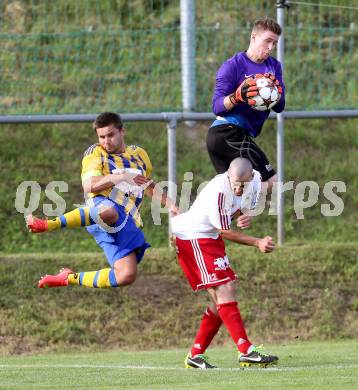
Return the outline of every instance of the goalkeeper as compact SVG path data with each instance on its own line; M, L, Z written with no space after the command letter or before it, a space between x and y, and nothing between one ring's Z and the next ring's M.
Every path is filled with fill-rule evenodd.
M212 101L213 111L217 117L210 127L207 138L207 147L212 162L217 172L222 173L227 170L231 161L237 157L244 157L249 159L253 165L254 169L260 172L263 181L268 181L270 188L277 179L277 176L265 154L253 140L260 134L263 124L268 117L270 111L258 111L250 107L256 103L252 98L258 94L255 80L253 76L257 74L265 75L273 80L277 87L281 96L279 101L272 109L278 113L283 111L285 104L285 93L281 65L271 54L277 43L281 32L281 27L272 19L264 18L256 21L252 30L250 44L247 50L243 52L239 52L222 64L217 73L215 89Z
M150 160L145 150L135 145L125 145L124 140L125 129L119 115L110 112L106 112L99 115L94 122L93 127L98 137L98 142L87 149L82 160L82 181L84 192L88 195L87 206L78 208L52 220L45 220L36 218L31 215L27 216L27 226L32 233L40 233L59 229L86 226L88 231L95 239L97 243L104 251L110 267L94 271L74 272L68 268L63 269L56 275L45 275L38 283L38 288L77 285L97 288L116 287L130 284L135 281L137 273L137 264L142 260L145 250L150 246L146 241L141 228L142 222L139 210L143 197L143 192L150 197L154 196L154 183L149 179L152 169ZM171 208L173 213L177 212L176 206L164 195L159 198L163 204Z

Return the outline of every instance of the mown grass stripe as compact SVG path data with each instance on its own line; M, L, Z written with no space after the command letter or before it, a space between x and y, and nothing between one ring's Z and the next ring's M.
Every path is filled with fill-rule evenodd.
M97 369L103 368L104 369L120 369L143 370L160 370L164 371L169 370L187 370L186 368L182 367L147 366L143 365L117 365L95 364L33 364L0 364L0 369L7 369L11 368L22 369L36 369L53 368L76 369L88 368ZM293 367L286 367L248 368L232 367L234 368L217 368L213 370L200 370L205 372L226 371L234 371L257 372L257 370L269 372L294 371L324 369L336 369L340 370L345 369L358 368L358 364L350 364L340 365L324 364L322 365L316 365Z

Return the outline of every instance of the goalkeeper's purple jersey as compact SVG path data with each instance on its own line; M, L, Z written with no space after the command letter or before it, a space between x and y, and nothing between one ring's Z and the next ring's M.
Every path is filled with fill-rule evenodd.
M263 74L268 72L274 74L282 86L283 92L280 100L272 109L278 113L283 111L285 104L285 89L282 77L282 70L280 62L273 57L269 57L262 63L256 63L250 60L245 52L238 52L222 64L216 75L216 83L212 103L213 111L217 118L210 127L222 124L229 123L234 124L243 128L253 137L255 137L260 134L263 124L268 117L270 110L264 111L259 111L255 110L245 103L240 103L232 109L228 111L224 105L224 98L234 92L244 79L259 73Z

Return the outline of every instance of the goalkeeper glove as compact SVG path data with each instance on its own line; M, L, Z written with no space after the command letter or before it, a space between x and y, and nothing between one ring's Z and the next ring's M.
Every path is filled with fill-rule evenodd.
M255 100L251 99L253 97L258 95L258 91L257 87L256 82L253 78L246 78L240 85L236 90L234 94L230 95L230 100L233 104L237 105L239 102L243 102L248 104L252 106L256 104Z

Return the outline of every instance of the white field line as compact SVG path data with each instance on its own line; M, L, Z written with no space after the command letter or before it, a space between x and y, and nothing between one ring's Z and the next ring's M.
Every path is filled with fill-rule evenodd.
M0 364L0 369L44 369L48 368L69 369L81 369L85 368L92 369L104 368L102 369L139 370L160 370L164 371L169 370L187 370L186 368L180 367L167 367L157 366L135 365L98 364ZM255 372L258 370L266 372L275 372L298 371L306 370L327 369L336 369L341 370L354 368L358 368L358 364L335 365L331 364L325 365L317 365L294 367L282 367L252 368L219 368L212 370L207 370L208 372L217 371L236 371Z

